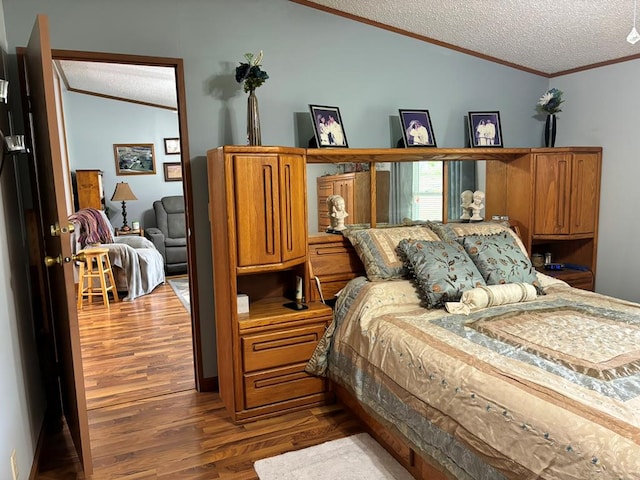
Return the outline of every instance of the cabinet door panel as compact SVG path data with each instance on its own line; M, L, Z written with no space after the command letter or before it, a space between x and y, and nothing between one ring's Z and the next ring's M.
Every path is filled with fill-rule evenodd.
M275 263L279 263L281 259L280 212L279 203L278 160L276 156L262 156L236 155L234 159L234 176L236 211L236 231L238 263L238 267Z
M571 226L570 233L574 234L591 233L595 231L598 206L599 192L600 164L599 157L597 154L575 154L573 159L572 172L571 195Z
M280 159L280 189L281 193L280 202L281 233L282 243L282 262L304 257L307 251L306 204L306 165L303 157L296 155L282 155Z
M536 155L535 164L535 181L534 234L540 235L559 234L568 234L570 230L569 217L570 213L569 192L571 173L571 156L566 154L546 154Z
M334 186L334 192L332 193L342 196L345 201L345 210L349 213L350 217L345 218L345 224L354 223L353 217L356 210L355 202L354 187L355 179L353 175L345 176L346 178L335 181Z

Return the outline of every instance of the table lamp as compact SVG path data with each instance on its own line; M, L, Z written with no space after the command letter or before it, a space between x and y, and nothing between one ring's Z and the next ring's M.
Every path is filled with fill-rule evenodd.
M122 208L123 224L120 230L123 231L130 231L131 229L127 224L126 201L137 200L137 198L131 189L128 183L124 182L118 182L115 189L110 201L122 201Z

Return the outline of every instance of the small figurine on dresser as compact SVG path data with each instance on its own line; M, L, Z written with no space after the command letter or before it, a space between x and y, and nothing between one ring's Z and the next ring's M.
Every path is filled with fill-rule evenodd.
M345 209L345 201L343 197L339 195L330 195L327 199L328 215L330 218L330 226L326 233L334 233L341 234L346 228L344 219L349 215Z
M483 208L484 210L484 202L485 196L484 192L478 190L478 191L473 192L473 200L470 206L473 213L470 219L471 222L475 222L484 220L480 213Z
M461 193L461 208L462 214L460 219L466 221L470 220L471 216L471 206L473 199L473 192L470 190L466 190Z

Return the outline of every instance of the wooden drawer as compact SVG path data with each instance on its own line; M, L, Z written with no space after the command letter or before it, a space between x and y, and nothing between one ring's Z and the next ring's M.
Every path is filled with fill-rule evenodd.
M325 378L311 375L303 371L307 362L260 372L244 374L245 402L245 408L249 409L324 392L326 388Z
M357 254L351 245L346 243L348 240L335 236L337 242L317 245L309 244L309 254L313 269L314 274L322 280L323 277L348 274L354 272L365 271Z
M243 372L249 372L302 362L307 362L311 356L318 342L324 333L326 322L301 327L246 336L242 337Z
M592 271L581 271L569 269L564 269L559 271L554 271L540 270L541 272L558 279L566 282L573 287L591 291L594 291L594 276Z

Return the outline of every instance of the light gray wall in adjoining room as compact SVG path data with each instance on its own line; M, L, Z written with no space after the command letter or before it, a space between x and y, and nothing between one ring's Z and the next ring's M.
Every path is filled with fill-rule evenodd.
M498 110L501 114L505 147L541 146L542 125L535 116L535 103L548 84L547 79L302 6L285 0L115 0L110 2L65 0L3 0L10 50L26 44L37 13L49 16L52 48L174 57L184 58L193 191L198 276L205 377L217 374L212 295L211 254L207 208L206 151L222 144L245 144L246 97L232 75L244 53L264 50L263 66L271 78L258 91L264 145L306 146L310 133L309 104L339 106L350 147L390 147L400 138L391 132L400 108L429 109L439 147L465 147L465 116L468 111Z
M603 159L596 285L597 292L640 302L640 290L637 284L640 261L638 253L638 240L640 236L640 189L637 182L640 177L640 154L639 131L640 93L637 86L637 80L640 76L640 60L634 60L551 79L551 85L564 91L565 103L557 117L558 141L555 145L597 145L603 147Z
M164 138L174 138L179 136L177 112L169 110L72 92L65 92L63 100L71 170L86 169L98 169L103 171L103 182L109 218L115 228L122 226L122 211L121 202L114 202L110 200L117 182L127 182L138 199L126 203L128 224L138 220L142 227L155 226L155 217L152 206L154 201L166 196L183 194L182 182L165 182L163 164L167 162L180 162L180 155L165 155ZM132 175L117 175L113 144L138 144L154 144L156 174Z

